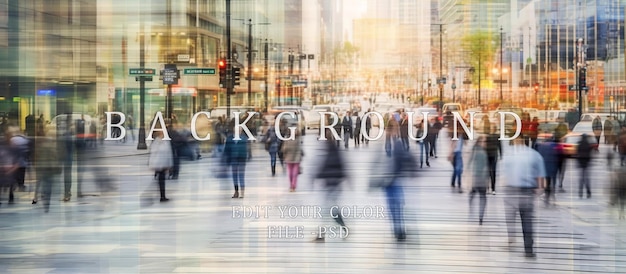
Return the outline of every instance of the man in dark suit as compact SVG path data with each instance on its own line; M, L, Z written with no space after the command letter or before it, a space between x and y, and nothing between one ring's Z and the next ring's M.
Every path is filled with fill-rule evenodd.
M399 126L400 136L402 143L403 147L405 150L409 150L408 128L410 126L408 122L408 117L406 113L402 113L401 116L401 120Z
M365 133L369 136L370 131L372 126L371 123L371 119L369 115L361 119L365 119ZM362 135L361 138L362 138L361 141L366 144L369 144L369 140L365 139L364 135ZM368 109L366 113L369 113L371 110L372 109Z
M345 148L348 148L349 140L352 136L352 119L349 111L348 110L342 120L342 123L341 123L344 135L343 134L343 139Z

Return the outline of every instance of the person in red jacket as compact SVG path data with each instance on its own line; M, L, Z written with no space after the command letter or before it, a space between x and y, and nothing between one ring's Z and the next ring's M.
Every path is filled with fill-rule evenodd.
M539 124L537 116L536 118L535 116L529 124L528 130L529 138L531 143L531 147L534 149L538 148L537 147L538 130Z
M521 120L521 126L522 128L521 133L523 137L524 143L527 146L529 146L530 140L530 128L531 122L529 114L526 112L525 111L522 115Z

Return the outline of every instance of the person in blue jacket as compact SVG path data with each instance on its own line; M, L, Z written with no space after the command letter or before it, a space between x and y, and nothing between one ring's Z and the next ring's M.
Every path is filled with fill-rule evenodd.
M232 198L243 198L245 190L245 172L246 162L248 159L248 139L246 134L239 127L239 138L235 138L234 129L235 131L234 124L230 124L232 129L226 140L224 152L224 157L226 157L226 163L231 167L232 173L232 177L235 191Z

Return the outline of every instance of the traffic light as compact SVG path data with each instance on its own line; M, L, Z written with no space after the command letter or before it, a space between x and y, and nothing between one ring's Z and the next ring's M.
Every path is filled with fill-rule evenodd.
M226 84L226 73L227 73L226 69L227 67L226 60L222 59L221 58L218 62L219 74L219 84L222 88L226 87L225 82Z
M534 83L533 88L536 94L537 91L538 93L539 87L539 83Z
M586 81L586 68L581 68L579 72L579 86L581 90L585 90L587 86Z
M428 87L431 87L431 79L428 79Z
M241 74L240 72L240 68L236 67L237 68L233 68L232 73L233 73L232 77L234 82L233 83L234 86L239 86L240 84L240 78Z

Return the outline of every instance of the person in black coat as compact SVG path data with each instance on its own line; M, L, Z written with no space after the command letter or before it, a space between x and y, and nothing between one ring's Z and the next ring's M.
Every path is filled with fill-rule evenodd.
M353 131L352 128L352 118L349 111L347 111L343 118L341 123L343 131L343 139L345 148L348 148L349 140L352 136Z
M372 128L371 119L369 115L368 115L364 118L361 119L365 119L365 134L369 135L371 128ZM365 139L365 135L361 135L361 142L368 145L369 144L369 140ZM372 109L368 109L366 113L369 113L371 110ZM370 99L371 101L371 98Z
M361 117L357 116L356 119L354 130L354 137L355 147L356 147L360 146L361 142L361 124L362 122Z
M338 197L340 196L341 184L346 178L345 164L342 156L332 134L328 128L325 133L327 139L324 143L325 154L323 158L320 170L316 173L315 178L323 181L326 193L326 206L331 207L333 212L329 209L322 212L329 213L336 223L340 225L342 229L346 232L347 228L337 205ZM324 241L324 233L319 233L316 241Z
M591 194L589 178L588 168L591 161L591 156L592 148L590 143L588 140L588 134L582 134L581 139L578 143L577 152L577 158L579 166L581 172L579 184L579 197L582 198L583 196L583 188L586 188L587 194L587 198L591 198Z

